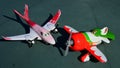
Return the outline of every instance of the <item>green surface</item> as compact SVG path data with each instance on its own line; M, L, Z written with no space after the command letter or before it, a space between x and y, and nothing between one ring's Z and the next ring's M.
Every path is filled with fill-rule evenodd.
M21 22L25 23L25 21L16 20L16 16L13 12L12 10L15 9L23 13L24 5L24 4L28 4L29 6L29 10L30 18L34 21L41 25L42 24L47 20L50 15L51 14L55 14L55 12L59 9L61 9L62 13L61 17L58 22L60 23L59 27L63 27L64 25L68 25L80 31L88 31L92 29L97 27L102 28L106 26L116 35L116 39L109 44L102 44L97 47L105 54L108 59L108 61L105 65L99 62L95 63L91 61L84 63L80 62L77 58L81 53L77 52L69 52L68 56L65 57L60 54L64 53L64 49L61 48L59 49L55 47L48 45L45 44L41 42L36 42L36 43L32 48L28 48L27 44L24 43L19 41L11 41L13 42L7 41L0 41L0 68L120 68L120 59L119 61L120 55L120 44L119 46L120 38L120 26L119 28L120 22L120 1L118 0L70 0L67 1L63 0L26 0L22 1L18 0L1 0L0 3L0 35L3 36L10 36L15 35L22 34L26 33L25 27L21 23ZM64 42L65 42L64 38L62 34L58 33L59 34L53 34L57 42L56 46L63 46L64 48Z

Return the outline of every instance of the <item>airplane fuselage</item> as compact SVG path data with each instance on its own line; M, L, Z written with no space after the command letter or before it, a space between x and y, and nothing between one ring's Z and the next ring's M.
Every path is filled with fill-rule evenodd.
M55 44L55 40L54 39L48 30L45 29L34 22L30 20L25 21L30 25L33 30L39 35L42 40L50 44L54 45Z
M79 32L77 33L73 33L72 35L73 45L71 46L70 47L71 50L78 51L84 50L85 48L90 47L94 45L97 45L101 43L103 39L102 37L97 37L93 34L90 32L85 32L81 33L83 32Z
M72 35L72 39L74 43L72 44L74 45L70 46L70 49L76 51L80 51L85 49L85 48L87 44L87 46L91 44L86 40L86 38L83 33L73 33Z

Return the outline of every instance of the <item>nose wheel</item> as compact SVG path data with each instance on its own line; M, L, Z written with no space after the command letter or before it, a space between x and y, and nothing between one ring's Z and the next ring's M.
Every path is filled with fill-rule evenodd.
M58 33L58 25L60 24L56 24L56 28L53 30L51 31L54 33Z

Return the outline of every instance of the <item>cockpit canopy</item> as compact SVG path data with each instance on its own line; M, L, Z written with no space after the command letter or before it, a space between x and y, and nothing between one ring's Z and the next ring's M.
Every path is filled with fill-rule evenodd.
M99 28L94 29L92 32L95 36L99 36L107 38L113 40L115 39L115 36L112 32L108 31L108 27L105 27L101 29Z

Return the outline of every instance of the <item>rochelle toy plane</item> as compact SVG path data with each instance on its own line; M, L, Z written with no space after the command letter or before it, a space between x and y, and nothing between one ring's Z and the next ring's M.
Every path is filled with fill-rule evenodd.
M25 20L30 27L30 32L27 34L20 35L7 37L2 37L6 40L25 40L29 42L27 43L34 44L35 43L35 39L38 40L42 40L50 44L54 45L55 43L55 41L53 37L50 33L50 31L57 29L56 28L56 24L61 14L61 12L59 9L58 11L48 23L47 23L42 27L37 24L31 20L30 19L28 13L28 6L26 3L25 8L24 15L20 14L18 11L14 10L15 13Z
M110 43L110 40L108 39L114 40L115 38L114 33L113 35L110 31L109 32L107 27L105 27L101 29L98 28L94 30L91 32L79 32L71 27L69 26L64 26L65 31L70 34L69 39L67 41L67 45L66 50L64 56L66 56L68 54L69 48L74 51L78 51L87 50L87 53L86 53L82 56L79 58L82 62L86 62L90 60L90 54L96 58L99 62L103 63L107 62L107 59L102 52L98 49L96 45L100 44L102 41L107 42L105 43Z

